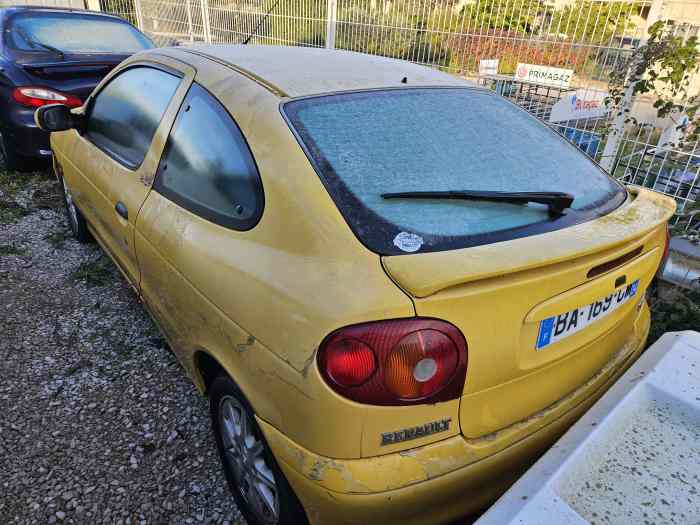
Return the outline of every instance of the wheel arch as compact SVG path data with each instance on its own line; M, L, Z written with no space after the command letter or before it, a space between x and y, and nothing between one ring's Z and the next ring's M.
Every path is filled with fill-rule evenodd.
M236 376L229 367L223 364L224 360L216 357L213 352L203 348L199 348L194 352L193 359L194 371L193 378L197 387L204 395L208 395L212 383L218 375L223 374L230 378L231 380L244 397L255 413L258 414L257 409L251 401L251 396L247 395L246 389L238 380Z
M203 349L199 349L195 351L193 358L194 370L194 381L199 390L204 394L208 395L211 383L220 373L224 373L230 377L238 387L237 382L233 376L209 351Z
M212 382L218 375L223 374L230 378L233 383L244 398L256 416L277 427L282 423L281 411L278 406L279 398L269 388L260 388L259 383L260 376L252 369L248 368L249 364L236 360L239 356L234 352L223 350L217 352L211 348L204 348L200 346L194 348L191 357L187 359L189 373L198 390L205 396L209 396Z

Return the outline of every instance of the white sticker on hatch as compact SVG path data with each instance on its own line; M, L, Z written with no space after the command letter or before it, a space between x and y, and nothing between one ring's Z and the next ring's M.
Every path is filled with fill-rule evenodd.
M423 239L418 235L412 233L406 232L401 232L394 238L393 243L396 247L405 252L414 252L418 251L421 247L423 243Z

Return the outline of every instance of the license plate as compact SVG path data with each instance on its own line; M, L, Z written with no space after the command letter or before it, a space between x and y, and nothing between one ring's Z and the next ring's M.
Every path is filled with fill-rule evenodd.
M628 285L620 287L611 294L595 302L541 321L536 346L536 351L568 337L605 317L637 295L639 284L639 279Z

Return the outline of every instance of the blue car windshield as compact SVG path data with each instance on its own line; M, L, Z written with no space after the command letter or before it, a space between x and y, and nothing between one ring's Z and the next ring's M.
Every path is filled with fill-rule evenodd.
M43 11L20 13L11 18L5 33L6 43L13 51L51 53L47 45L64 53L97 53L130 54L154 47L153 43L144 35L131 25L117 19L94 15Z
M397 254L416 251L437 251L497 242L558 229L603 215L620 205L627 198L624 189L574 146L519 107L488 91L471 88L413 88L344 93L293 100L284 104L283 110L333 199L358 238L373 251L384 254ZM566 192L575 198L566 215L556 217L545 204L519 204L486 201L441 199L382 198L384 193L456 190L512 192Z

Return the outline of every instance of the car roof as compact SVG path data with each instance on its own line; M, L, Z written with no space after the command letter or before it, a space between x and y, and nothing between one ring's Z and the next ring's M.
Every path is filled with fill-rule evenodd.
M15 5L7 7L0 7L0 14L8 15L12 13L23 12L51 12L74 13L84 15L95 15L107 18L110 18L126 22L123 18L104 12L77 8L48 6L28 5Z
M332 92L397 87L436 86L446 86L475 87L473 83L428 67L420 66L406 61L347 51L305 47L249 45L195 45L176 49L183 52L202 55L235 68L281 96L297 97Z

